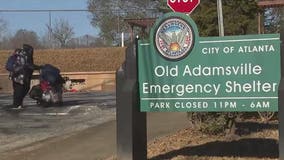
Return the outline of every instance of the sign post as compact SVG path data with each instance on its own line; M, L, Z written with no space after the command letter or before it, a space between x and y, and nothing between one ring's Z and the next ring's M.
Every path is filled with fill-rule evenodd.
M137 42L128 47L126 53L126 59L122 67L117 71L116 76L116 104L117 108L116 112L117 130L117 160L143 160L147 159L147 137L146 116L146 112L140 112L139 107L138 93L137 70L136 54L137 50ZM135 42L139 41L137 38Z

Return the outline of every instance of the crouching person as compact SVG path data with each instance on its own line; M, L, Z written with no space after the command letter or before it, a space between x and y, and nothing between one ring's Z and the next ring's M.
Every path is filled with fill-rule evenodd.
M40 66L40 80L39 78L40 83L32 88L30 92L30 97L35 100L36 100L38 104L44 107L48 107L48 106L56 104L61 105L63 104L63 96L62 98L63 90L63 83L65 83L64 79L62 78L60 74L60 70L56 67L52 65L48 64L47 64Z

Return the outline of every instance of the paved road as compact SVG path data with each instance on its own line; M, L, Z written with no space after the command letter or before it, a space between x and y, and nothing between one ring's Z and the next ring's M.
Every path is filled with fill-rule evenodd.
M104 159L116 154L116 132L115 109L115 97L114 93L74 93L64 95L64 107L39 108L31 99L26 99L25 103L28 107L24 111L17 113L7 112L3 110L3 106L10 103L11 95L0 95L1 112L0 121L0 159L11 160L17 160L21 159L30 160L48 160L52 159L69 160L91 160ZM161 136L169 134L177 130L187 127L186 113L148 113L147 117L148 127L148 140Z
M115 119L115 93L99 93L91 92L89 93L68 93L64 94L64 105L59 107L51 107L47 108L39 107L36 102L28 98L25 99L24 104L27 107L21 111L5 111L5 106L12 103L12 99L11 95L0 95L0 153L11 149L42 140L47 138L71 133L95 126L102 123Z

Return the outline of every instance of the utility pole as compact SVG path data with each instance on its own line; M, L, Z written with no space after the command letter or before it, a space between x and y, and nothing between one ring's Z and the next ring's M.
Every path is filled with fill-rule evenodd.
M122 32L121 35L121 47L124 47L124 32Z
M281 48L281 52L282 60L283 60L281 64L283 69L284 67L284 7L283 5L281 10L280 17L280 32ZM284 77L284 70L282 70L281 73L281 77Z
M224 35L224 27L223 20L222 5L222 0L217 0L217 5L218 19L219 32L219 36L223 37Z
M49 22L48 26L49 24L48 29L48 37L49 43L48 41L49 48L52 48L52 37L51 24L51 11L47 12L49 13Z
M280 54L281 58L281 78L278 91L278 103L279 109L278 113L279 117L278 116L279 122L279 159L282 160L284 159L284 125L283 127L284 119L284 98L283 100L284 94L284 11L283 7L282 7L280 15L280 38L281 42L280 46L281 50Z

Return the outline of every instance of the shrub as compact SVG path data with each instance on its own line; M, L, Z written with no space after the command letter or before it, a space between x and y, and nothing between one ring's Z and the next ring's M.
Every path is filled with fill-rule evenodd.
M58 49L36 50L34 52L34 63L38 65L47 64L51 64L59 68L63 72L78 72L101 71L115 71L123 62L125 58L125 48L117 47L110 47L108 48L93 48L71 49ZM13 51L3 50L0 53L0 62L1 66L0 69L0 73L7 73L4 67L8 56Z

